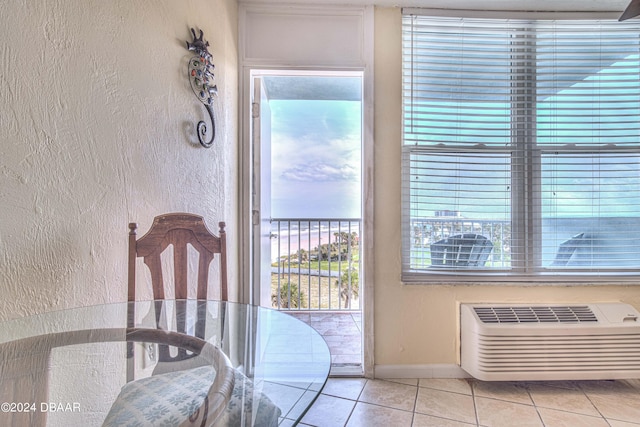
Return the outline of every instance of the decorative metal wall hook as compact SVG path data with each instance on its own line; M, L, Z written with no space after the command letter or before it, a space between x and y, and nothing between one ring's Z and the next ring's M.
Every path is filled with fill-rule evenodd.
M197 125L197 130L199 142L206 148L211 147L215 138L215 121L213 107L214 96L217 95L217 85L213 84L215 66L212 62L212 56L208 50L209 43L203 40L203 31L199 30L199 37L196 37L196 31L191 27L191 32L193 36L193 42L186 42L188 51L194 51L198 54L189 60L188 73L191 87L198 99L203 103L209 114L211 121L211 135L210 140L206 141L207 126L204 121L199 121Z

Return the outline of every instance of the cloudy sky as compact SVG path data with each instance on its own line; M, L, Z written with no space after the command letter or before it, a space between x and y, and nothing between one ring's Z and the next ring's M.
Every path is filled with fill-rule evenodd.
M270 100L272 128L272 218L358 218L360 214L360 201L361 103L349 101Z

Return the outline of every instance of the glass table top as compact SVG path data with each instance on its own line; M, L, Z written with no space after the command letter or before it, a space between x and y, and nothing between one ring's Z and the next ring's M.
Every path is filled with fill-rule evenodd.
M322 337L306 324L286 314L270 309L242 304L216 301L180 301L168 300L109 304L70 309L0 322L0 425L45 425L49 426L136 425L292 425L299 421L321 391L330 371L330 353Z

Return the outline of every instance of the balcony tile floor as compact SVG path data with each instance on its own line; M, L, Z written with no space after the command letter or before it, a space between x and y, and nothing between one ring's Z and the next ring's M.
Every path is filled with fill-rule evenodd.
M361 364L362 343L361 332L361 313L357 312L332 312L311 311L307 312L286 312L311 326L324 338L330 350L332 361L332 366L353 366Z
M359 427L394 426L422 427L429 426L456 427L474 426L495 427L532 427L640 427L640 380L533 382L485 382L469 379L423 379L369 380L362 378L330 378L316 401L303 418L299 426L334 427L338 426ZM285 419L282 425L290 426L293 421Z

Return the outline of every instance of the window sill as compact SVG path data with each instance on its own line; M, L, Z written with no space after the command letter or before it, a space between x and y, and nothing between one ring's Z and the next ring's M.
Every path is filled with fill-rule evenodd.
M599 286L603 285L616 286L640 285L640 271L635 271L622 274L618 272L608 274L604 272L594 273L590 275L579 275L574 272L547 272L534 275L517 275L497 272L478 274L477 270L473 272L419 273L413 272L401 274L401 282L406 285L451 285L474 286L499 286L503 285L516 286Z

